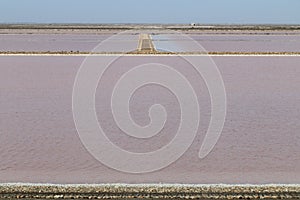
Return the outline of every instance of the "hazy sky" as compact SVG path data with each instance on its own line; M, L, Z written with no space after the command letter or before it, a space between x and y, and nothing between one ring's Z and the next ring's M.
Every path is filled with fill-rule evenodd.
M24 22L47 23L189 23L193 22L198 23L255 23L300 24L300 0L151 0L57 0L0 0L0 23L20 23Z

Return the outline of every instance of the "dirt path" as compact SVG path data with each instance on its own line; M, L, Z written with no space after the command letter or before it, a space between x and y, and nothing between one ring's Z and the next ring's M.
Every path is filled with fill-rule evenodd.
M138 47L138 51L141 52L154 52L156 51L152 42L152 40L149 34L140 34L139 42Z

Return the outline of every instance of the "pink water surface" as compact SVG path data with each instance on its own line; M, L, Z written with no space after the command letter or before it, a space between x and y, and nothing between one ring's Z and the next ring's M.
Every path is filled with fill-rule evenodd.
M201 45L208 51L220 51L249 52L300 52L300 35L237 35L239 34L229 35L224 34L222 35L216 35L210 34L212 35L191 35L191 37Z
M264 35L236 34L232 35L228 34L186 34L204 47L208 51L215 51L220 52L224 51L245 52L300 52L300 34L290 35ZM0 34L0 51L90 51L100 43L114 35L109 33L104 33L102 34ZM137 47L138 41L138 35L132 34L125 35L127 41L133 48ZM121 49L119 44L110 43L110 47L100 50L105 51L117 51ZM179 47L181 42L184 43L184 41L172 41L172 39L166 41L164 37L157 34L155 37L163 37L165 42L171 43L176 42Z
M53 34L0 34L0 51L33 51L38 52L43 51L41 52L52 51L81 51L85 52L86 51L90 51L98 45L99 43L112 36L114 34Z
M168 167L156 172L144 174L127 174L109 168L99 162L89 154L80 141L74 124L72 112L72 90L76 74L84 57L0 56L0 182L40 182L63 183L112 183L116 182L133 183L288 183L300 183L300 137L299 133L300 127L300 67L299 69L300 57L213 57L222 74L227 94L227 117L221 137L214 149L205 159L200 160L197 155L210 119L210 98L202 78L196 74L194 69L181 59L176 57L123 57L109 68L99 83L96 96L96 107L98 119L113 142L126 150L138 152L150 151L161 147L173 137L180 119L180 111L178 103L174 95L164 88L156 85L148 85L139 89L134 95L130 103L131 113L138 124L146 125L149 121L147 110L151 104L158 103L164 105L168 113L168 119L162 132L149 140L138 140L127 136L118 128L113 120L109 104L109 98L113 86L122 74L136 65L146 62L157 62L170 65L182 73L192 83L198 97L201 110L201 120L198 134L193 144L180 159Z

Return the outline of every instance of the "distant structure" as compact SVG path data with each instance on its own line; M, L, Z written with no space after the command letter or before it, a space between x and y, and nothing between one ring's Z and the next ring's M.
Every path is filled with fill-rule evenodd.
M192 23L190 24L192 27L196 26L196 23Z

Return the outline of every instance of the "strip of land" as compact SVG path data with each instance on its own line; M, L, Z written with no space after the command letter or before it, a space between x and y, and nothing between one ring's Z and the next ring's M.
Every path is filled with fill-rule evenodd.
M0 56L87 56L91 55L95 56L116 55L128 56L132 55L136 56L143 55L149 55L172 56L172 55L176 56L180 55L193 56L300 56L300 52L159 52L154 49L149 47L151 45L143 44L142 43L140 50L132 52L84 52L76 51L78 52L68 51L56 51L48 52L50 51L44 52L29 52L25 51L0 52Z
M204 34L245 34L258 35L256 34L265 35L275 35L279 34L290 35L300 34L300 25L232 25L198 24L193 25L185 24L163 24L165 25L157 24L89 24L0 24L0 34L47 34L51 33L54 34L94 34L113 33L117 33L123 31L133 31L139 29L149 30L154 31L158 30L175 31L179 31L187 34L191 33Z
M139 198L154 199L152 198L161 199L179 198L182 199L263 199L300 199L300 185L221 185L214 185L170 184L101 184L97 185L77 184L68 185L42 184L0 184L0 199L11 199L15 198L22 199L27 198L64 199L97 199L101 198L120 199L118 198L127 199Z

